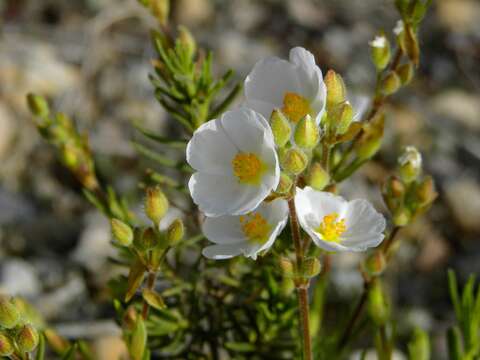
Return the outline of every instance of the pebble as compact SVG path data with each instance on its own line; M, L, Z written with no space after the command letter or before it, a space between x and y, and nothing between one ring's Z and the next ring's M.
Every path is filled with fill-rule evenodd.
M445 193L448 204L450 207L457 222L464 230L479 233L480 231L480 223L479 219L480 209L480 184L476 181L470 178L466 178L453 181L447 186Z

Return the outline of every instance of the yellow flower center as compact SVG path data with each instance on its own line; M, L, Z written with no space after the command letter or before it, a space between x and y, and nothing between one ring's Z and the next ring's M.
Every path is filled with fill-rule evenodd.
M319 227L315 230L320 233L325 241L334 242L340 242L340 237L346 230L345 219L338 220L339 216L338 213L331 213L331 214L324 216L323 220Z
M246 215L240 216L240 220L241 228L244 234L250 242L257 243L263 243L268 240L268 236L271 230L271 225L267 221L261 214L257 213L251 213Z
M262 175L266 168L264 164L259 158L258 156L252 153L247 153L239 152L232 160L232 166L234 175L238 178L239 182L242 183L252 185L257 185L260 183Z
M310 106L310 102L305 98L295 93L291 92L287 92L284 96L283 103L283 108L280 110L294 123L296 123L302 119L305 115L313 113Z

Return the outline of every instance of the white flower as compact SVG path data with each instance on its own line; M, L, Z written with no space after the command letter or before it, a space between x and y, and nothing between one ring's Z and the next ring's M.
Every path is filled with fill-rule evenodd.
M257 62L245 81L245 106L261 113L268 120L273 110L277 108L287 115L291 121L295 123L308 114L319 123L325 110L326 96L326 89L320 68L315 63L314 56L308 51L300 47L296 47L290 50L289 61L273 56Z
M196 171L190 179L189 184L190 193L194 201L205 214L212 217L224 215L239 215L247 213L254 209L277 187L280 176L279 164L271 129L267 121L259 114L247 108L241 108L223 114L221 118L209 121L198 128L188 144L186 152L187 161Z
M384 48L387 44L387 38L386 40L385 36L377 35L373 40L369 42L369 45L376 48Z
M398 36L404 31L404 24L402 20L398 20L395 27L394 26L393 33Z
M406 146L402 154L399 158L398 161L400 165L405 165L409 163L410 163L412 167L417 168L421 168L422 166L422 157L420 152L413 146Z
M302 227L311 237L317 246L328 251L363 251L370 247L377 247L384 238L383 232L386 225L385 219L368 201L361 199L347 201L341 197L325 192L316 191L309 187L303 189L297 189L297 194L295 198L295 203L299 221Z
M246 215L236 216L207 217L203 226L203 232L206 237L216 244L207 247L203 249L202 253L205 257L213 259L227 259L242 254L255 260L259 253L268 249L272 246L275 240L285 226L288 219L288 207L286 201L278 199L268 203L264 203L252 212Z

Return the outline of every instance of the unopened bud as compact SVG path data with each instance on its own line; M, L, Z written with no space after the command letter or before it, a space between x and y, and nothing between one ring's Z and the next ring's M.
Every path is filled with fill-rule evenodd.
M426 360L431 359L431 355L430 342L428 334L423 330L417 327L414 331L412 340L408 344L409 355L409 359L416 360Z
M288 175L281 171L279 183L276 190L275 191L280 194L285 194L289 192L293 184L293 180Z
M170 225L167 230L167 234L166 235L169 246L173 246L172 247L176 245L183 239L184 235L184 225L181 219L175 219Z
M310 278L314 277L320 273L321 269L321 264L319 260L316 258L310 257L305 259L302 265L302 273L304 277Z
M328 185L330 181L330 176L326 170L322 167L320 163L314 162L310 168L309 173L307 179L307 184L316 190L320 191L324 189Z
M333 71L334 70L329 70L326 75L324 79L325 84L327 88L327 109L331 108L336 105L345 101L346 97L346 90L345 85L341 76Z
M184 26L179 26L178 29L178 40L181 45L186 51L189 57L189 58L193 57L196 51L196 46L197 48L196 42L190 31Z
M165 25L167 23L170 10L170 0L149 0L152 13L158 20L160 24Z
M61 154L62 154L62 159L65 166L71 169L77 168L79 165L80 161L79 154L77 150L74 145L69 144L65 144L67 145L63 146Z
M348 101L345 101L339 104L338 104L332 108L328 115L329 122L330 122L332 127L337 135L341 135L345 133L348 129L353 119L353 113L354 115L353 109L351 105Z
M390 46L388 39L383 35L378 35L368 44L371 46L371 50L372 60L374 64L377 69L377 71L381 71L386 68L390 60L391 55Z
M278 109L274 109L271 115L270 119L270 123L272 131L274 136L274 140L276 144L279 148L283 148L287 144L290 139L291 133L291 127L289 122L285 115Z
M19 312L15 306L8 297L0 297L0 326L9 329L15 327L18 323L21 317Z
M406 85L410 83L413 78L414 74L414 68L412 64L413 63L408 62L403 64L398 67L396 71L401 81L402 85Z
M145 213L153 223L157 226L162 218L164 217L168 210L169 206L168 200L165 195L158 186L147 188L146 192L145 207Z
M295 275L295 268L293 262L289 259L285 257L280 257L279 262L279 266L284 276L291 278L292 277Z
M133 359L138 360L142 359L146 348L147 336L147 332L146 328L145 323L142 318L143 317L138 317L133 331L131 337L129 346L129 350L131 355Z
M37 347L39 340L39 335L37 330L31 325L27 324L20 329L16 336L16 343L19 349L22 353L26 353L31 352Z
M368 292L368 312L370 316L376 325L383 325L388 320L389 314L389 310L381 284L378 279L373 281Z
M401 179L407 184L412 182L416 180L420 174L422 170L422 158L420 153L415 147L411 146L407 146L401 155L398 160L399 164L399 171Z
M302 148L311 149L318 143L320 135L319 133L319 129L315 122L310 115L307 115L301 119L296 126L294 135L295 143Z
M416 189L416 194L417 200L421 206L425 206L431 204L435 200L438 195L435 189L435 185L432 176L427 176L421 182Z
M397 209L396 210L393 214L393 219L392 219L395 226L403 227L409 224L411 220L411 211L408 209L402 206Z
M143 251L147 251L153 248L157 245L158 241L157 235L154 229L152 228L149 228L145 229L139 229L136 234L134 241L134 245L138 250Z
M383 136L384 124L384 113L378 115L371 120L371 122L364 126L364 130L359 140L355 146L355 150L358 158L362 161L367 160L374 156L380 148Z
M36 116L44 118L48 116L49 114L49 106L47 102L44 97L35 94L29 93L27 96L27 101L30 111Z
M365 261L363 265L364 270L368 273L367 274L373 277L382 274L386 266L386 260L384 255L382 251L376 251L368 257Z
M115 238L120 245L128 247L132 244L134 236L132 229L130 226L120 220L114 218L112 219L111 220L111 226L112 232Z
M0 356L4 356L7 357L11 355L14 351L15 350L14 345L12 341L8 336L4 334L0 334Z
M137 318L138 318L138 314L134 306L130 305L126 310L123 315L123 325L129 330L133 330L136 324Z
M308 157L304 152L297 148L292 148L287 150L281 160L281 164L283 169L292 174L297 175L301 173L306 167L308 163Z
M394 93L399 89L401 85L401 81L398 75L394 71L390 71L382 81L381 86L381 90L384 95L390 95Z

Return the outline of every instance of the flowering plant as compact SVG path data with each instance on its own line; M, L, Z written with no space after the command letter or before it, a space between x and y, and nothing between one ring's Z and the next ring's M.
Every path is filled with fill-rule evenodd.
M383 211L367 199L344 199L343 183L374 157L380 149L387 124L384 105L392 95L410 83L421 59L417 33L430 2L421 0L399 0L395 2L401 18L390 36L380 31L370 43L371 58L378 76L372 100L359 102L348 91L341 75L330 69L324 75L311 52L300 46L290 50L288 60L274 57L259 60L241 83L233 84L231 71L216 79L212 74L213 55L199 48L192 34L183 26L174 31L168 21L169 0L139 0L159 19L159 30L152 35L157 54L150 79L155 90L155 96L181 130L181 136L174 138L163 137L135 122L134 127L147 138L156 142L160 151L135 141L135 148L162 170L148 170L144 181L145 195L142 214L136 214L122 195L99 179L89 139L78 132L68 115L52 112L45 98L31 93L27 99L40 134L57 149L61 160L81 184L85 197L110 219L117 264L127 270L109 283L117 321L130 358L135 360L156 359L292 359L340 359L351 355L351 347L368 322L378 359L392 359L396 340L391 306L382 276L399 245L399 232L430 208L437 195L432 178L423 173L421 154L411 145L400 154L397 167L379 188L386 207ZM0 354L14 359L45 358L46 344L63 359L93 359L87 344L81 341L69 342L44 324L31 321L20 299L0 298ZM330 265L341 252L365 253L359 267L364 289L357 304L347 311L340 321L324 322L328 296L327 286L332 270ZM451 294L459 324L448 333L452 359L473 359L479 356L478 335L479 317L471 314L480 312L480 297L473 298L473 279L459 297L453 272L450 276ZM430 350L427 332L417 328L408 347L411 360L428 359ZM231 105L243 87L244 95L241 105ZM180 210L171 220L172 208ZM179 154L178 158L167 156L167 152Z

